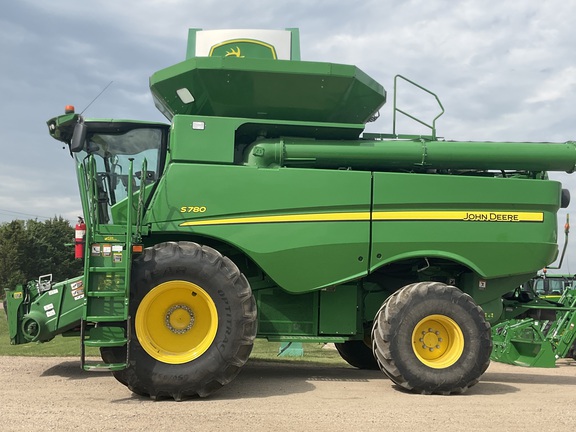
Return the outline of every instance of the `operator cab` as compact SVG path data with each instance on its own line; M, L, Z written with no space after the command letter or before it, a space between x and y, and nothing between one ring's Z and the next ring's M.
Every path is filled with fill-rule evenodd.
M561 296L566 289L573 289L574 276L570 275L549 275L547 276L539 276L533 279L533 283L534 289L537 295L541 297L554 296Z
M138 194L142 185L147 189L153 189L163 168L165 156L169 126L161 123L147 123L127 121L84 120L77 123L71 140L70 147L78 166L82 166L85 173L89 173L88 159L93 156L95 168L95 190L91 191L88 185L88 176L84 179L87 191L97 195L99 224L126 224L128 187L131 180L134 195ZM133 160L133 177L129 177L129 160ZM89 196L89 200L94 198Z

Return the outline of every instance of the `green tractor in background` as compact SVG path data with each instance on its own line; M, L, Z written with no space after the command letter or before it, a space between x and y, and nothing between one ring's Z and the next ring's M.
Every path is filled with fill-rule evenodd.
M532 290L540 297L552 300L558 300L566 290L575 288L574 283L575 275L571 274L551 274L543 273L531 280Z
M547 176L547 171L575 171L576 143L514 143L446 141L437 137L435 125L443 106L430 124L393 105L393 133L364 133L366 123L375 120L388 95L382 86L355 66L301 61L298 30L190 30L186 60L152 74L150 85L155 104L171 123L85 118L71 110L48 121L50 136L68 145L76 165L85 223L79 223L79 249L84 262L84 276L55 284L46 279L6 289L10 337L13 344L48 341L57 334L80 335L82 367L87 370L107 370L136 394L177 399L208 395L233 380L248 359L256 336L270 341L335 343L343 358L356 367L381 369L396 385L424 395L460 393L477 383L488 366L492 350L491 326L526 313L525 301L501 298L557 259L557 211L569 204L569 192ZM429 135L397 134L396 115L406 115L429 129ZM102 362L88 362L83 351L88 346L101 348ZM411 81L397 75L396 83Z

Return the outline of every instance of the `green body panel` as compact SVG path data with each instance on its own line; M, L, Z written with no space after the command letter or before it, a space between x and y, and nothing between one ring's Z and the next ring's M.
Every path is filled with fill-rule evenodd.
M233 144L237 141L249 143L263 135L273 135L308 136L319 139L328 139L337 137L341 139L352 140L357 138L365 127L361 124L309 122L294 122L274 120L258 120L246 118L231 118L199 116L175 115L173 119L173 126L170 133L170 143L179 143L179 145L171 145L170 157L172 161L201 162L206 162L232 164L237 159L242 159L243 155L238 147Z
M555 259L557 251L555 230L560 184L556 182L511 179L420 174L374 173L374 196L372 238L372 269L387 263L415 256L442 257L462 263L484 278L490 279L510 275L527 273L545 266ZM523 215L534 213L542 216L542 221L520 221Z
M256 290L255 295L259 310L259 336L278 341L278 336L283 336L285 341L289 335L294 340L304 340L311 341L315 336L319 342L324 336L329 338L340 336L345 340L358 334L362 334L362 321L357 311L359 303L359 291L355 284L341 285L333 289L323 290L305 294L292 295L279 288ZM300 339L304 337L309 339Z
M258 290L254 294L258 307L258 313L259 323L258 334L262 337L273 337L279 335L302 336L306 336L310 337L318 335L318 317L319 297L318 292L296 295L289 294L278 288Z
M485 278L495 278L516 274L529 274L554 260L557 252L555 230L560 186L558 182L494 178L392 173L374 173L344 170L276 169L257 169L239 166L221 166L172 163L159 183L145 219L153 232L181 232L192 235L220 239L242 250L282 287L291 292L303 292L338 284L361 276L390 262L415 257L444 257L461 263ZM543 218L539 222L502 220L535 213ZM488 220L470 220L469 214L487 215ZM455 220L434 220L435 217L447 217Z
M358 306L362 302L359 297L360 291L356 285L341 285L329 290L324 290L320 292L320 299L319 334L352 336L363 333L363 321L357 312Z
M310 291L365 276L368 268L370 229L369 220L329 221L322 219L323 215L343 215L355 213L369 215L371 195L371 173L357 172L277 169L263 170L247 167L172 163L167 169L159 183L144 220L151 225L151 232L178 233L221 240L241 250L255 262L280 286L287 291L296 293ZM308 220L309 216L318 217L318 221Z

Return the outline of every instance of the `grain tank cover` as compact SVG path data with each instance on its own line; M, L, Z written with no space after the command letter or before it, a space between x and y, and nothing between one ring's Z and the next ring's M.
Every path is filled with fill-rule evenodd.
M299 60L299 50L293 46L299 39L292 33L291 37L279 37L278 31L270 31L270 40L256 40L254 36L263 37L267 34L246 30L238 30L234 39L219 41L213 37L207 46L200 33L191 29L194 49L189 41L187 60L157 72L150 78L150 86L157 108L170 120L177 114L320 122L349 123L366 123L385 102L386 92L382 86L355 66L320 62L305 62ZM279 43L283 42L289 45L275 47L272 42ZM240 38L241 32L246 32L250 37ZM202 58L196 54L209 55ZM227 36L227 31L219 35Z

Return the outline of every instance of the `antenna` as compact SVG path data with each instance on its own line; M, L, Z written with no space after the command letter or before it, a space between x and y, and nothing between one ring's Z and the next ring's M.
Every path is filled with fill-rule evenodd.
M114 81L110 81L98 95L92 100L80 114L81 115L100 97L107 89L113 82Z

